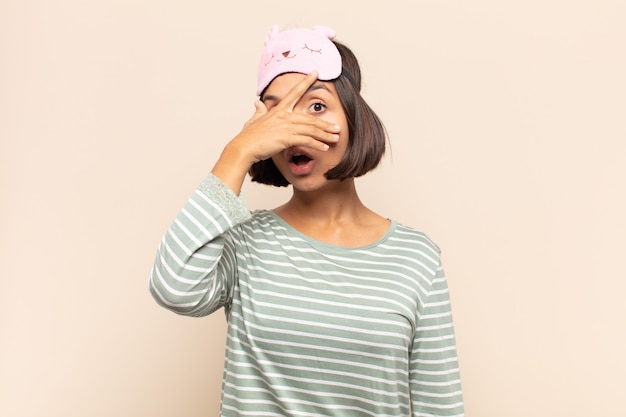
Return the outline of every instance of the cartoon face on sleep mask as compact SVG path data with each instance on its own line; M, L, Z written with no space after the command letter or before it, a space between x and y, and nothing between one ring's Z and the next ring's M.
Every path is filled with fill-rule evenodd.
M314 70L318 71L318 79L324 81L336 79L341 75L342 69L341 57L337 48L332 41L336 36L334 30L323 26L315 26L311 29L300 28L287 30L280 32L277 25L273 25L265 40L265 47L258 68L258 78L257 95L261 94L274 78L285 73L293 72L308 74Z

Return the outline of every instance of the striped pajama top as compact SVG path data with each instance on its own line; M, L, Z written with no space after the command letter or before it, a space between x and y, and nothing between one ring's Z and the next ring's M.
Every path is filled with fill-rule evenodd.
M204 316L224 307L228 324L227 344L220 416L312 416L463 416L463 404L449 296L438 248L425 234L392 221L386 234L373 244L356 249L322 243L298 232L271 211L261 210L250 213L242 197L238 197L211 174L193 194L163 237L149 280L150 293L159 304L177 313L192 316Z

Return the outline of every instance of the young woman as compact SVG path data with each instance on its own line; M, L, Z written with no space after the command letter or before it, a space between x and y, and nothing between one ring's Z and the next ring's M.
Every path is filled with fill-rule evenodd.
M228 328L221 410L223 416L463 416L463 404L448 290L437 247L425 234L386 218L367 208L358 197L354 180L377 166L385 150L385 133L382 123L360 95L361 74L357 60L347 47L333 40L334 32L326 27L280 31L274 26L267 38L258 73L257 110L238 135L227 144L214 167L177 216L161 242L149 282L152 295L159 304L179 314L202 317L224 307ZM247 173L257 182L279 186L292 185L292 198L279 208L249 212L240 191Z

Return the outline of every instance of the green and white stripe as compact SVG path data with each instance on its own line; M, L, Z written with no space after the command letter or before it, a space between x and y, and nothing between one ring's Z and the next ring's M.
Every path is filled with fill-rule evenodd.
M221 416L463 416L463 404L448 290L437 247L423 234L393 221L385 237L370 246L355 249L330 245L311 239L295 230L272 212L264 210L249 214L242 199L234 195L214 177L210 176L191 197L163 238L150 279L150 289L156 301L166 308L184 315L203 316L225 306L228 322L228 330Z

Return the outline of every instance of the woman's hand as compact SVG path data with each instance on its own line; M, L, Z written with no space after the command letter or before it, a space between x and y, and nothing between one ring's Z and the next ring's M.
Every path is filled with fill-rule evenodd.
M308 89L317 79L317 72L312 72L295 85L278 103L269 110L264 103L259 100L255 102L256 112L244 125L242 130L224 149L212 172L234 191L238 195L246 175L253 163L267 159L289 147L302 146L324 151L329 148L328 143L336 143L339 138L339 127L312 115L298 113L294 113L293 109Z
M244 126L241 132L230 144L244 147L249 156L251 164L268 158L291 146L302 146L324 151L328 149L327 143L335 143L338 139L339 127L314 116L293 112L294 108L308 89L317 79L317 73L311 73L292 88L284 98L269 111L263 102L258 99L255 103L256 111L252 117Z

